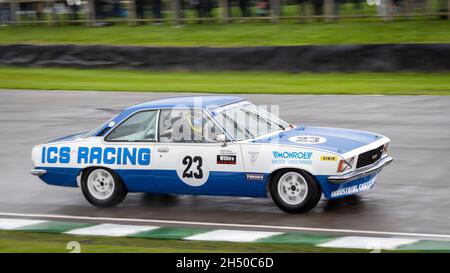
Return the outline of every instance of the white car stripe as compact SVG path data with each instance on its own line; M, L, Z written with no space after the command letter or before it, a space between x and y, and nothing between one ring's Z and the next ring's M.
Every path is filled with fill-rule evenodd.
M268 237L281 234L283 233L278 232L270 232L254 231L234 230L230 230L221 229L191 236L184 238L186 240L212 241L216 241L239 242L251 242Z
M141 232L153 230L159 228L155 226L143 226L129 225L107 224L102 224L84 228L76 229L66 232L66 234L77 235L87 235L108 236L112 236L116 237L125 236Z

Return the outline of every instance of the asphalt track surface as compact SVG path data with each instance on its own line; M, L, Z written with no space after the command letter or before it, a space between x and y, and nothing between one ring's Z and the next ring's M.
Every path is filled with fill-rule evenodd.
M30 153L32 146L62 136L92 129L125 107L136 103L175 95L164 93L89 92L59 91L34 91L2 90L0 94L0 212L143 219L237 224L335 229L367 230L374 231L437 234L450 235L450 97L428 96L343 96L283 95L242 95L257 104L279 104L282 118L295 124L339 127L366 130L381 133L391 138L390 153L395 159L394 163L384 169L373 189L354 198L333 201L321 200L317 207L308 213L299 215L288 215L279 210L269 199L259 199L230 197L178 196L167 197L147 194L130 194L120 206L109 209L94 208L83 198L80 189L49 186L29 174L31 168Z

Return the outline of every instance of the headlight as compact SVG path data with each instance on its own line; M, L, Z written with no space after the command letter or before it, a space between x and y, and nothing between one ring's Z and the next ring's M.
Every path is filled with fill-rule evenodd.
M342 160L340 160L339 163L338 167L337 172L343 172L349 170L351 170L355 159L355 157L353 157L348 159Z

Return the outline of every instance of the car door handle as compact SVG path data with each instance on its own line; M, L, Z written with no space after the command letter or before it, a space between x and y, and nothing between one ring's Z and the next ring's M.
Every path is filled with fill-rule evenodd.
M165 153L169 152L169 148L167 147L160 147L156 150L161 153Z

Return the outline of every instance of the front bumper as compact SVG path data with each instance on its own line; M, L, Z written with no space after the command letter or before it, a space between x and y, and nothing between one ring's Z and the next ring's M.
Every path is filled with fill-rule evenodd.
M33 169L29 172L33 175L37 176L41 176L47 173L47 170L39 169Z
M370 175L378 172L393 161L393 158L389 156L385 156L377 162L371 165L342 175L330 176L328 178L328 182L335 184L340 184L352 181L362 177Z

